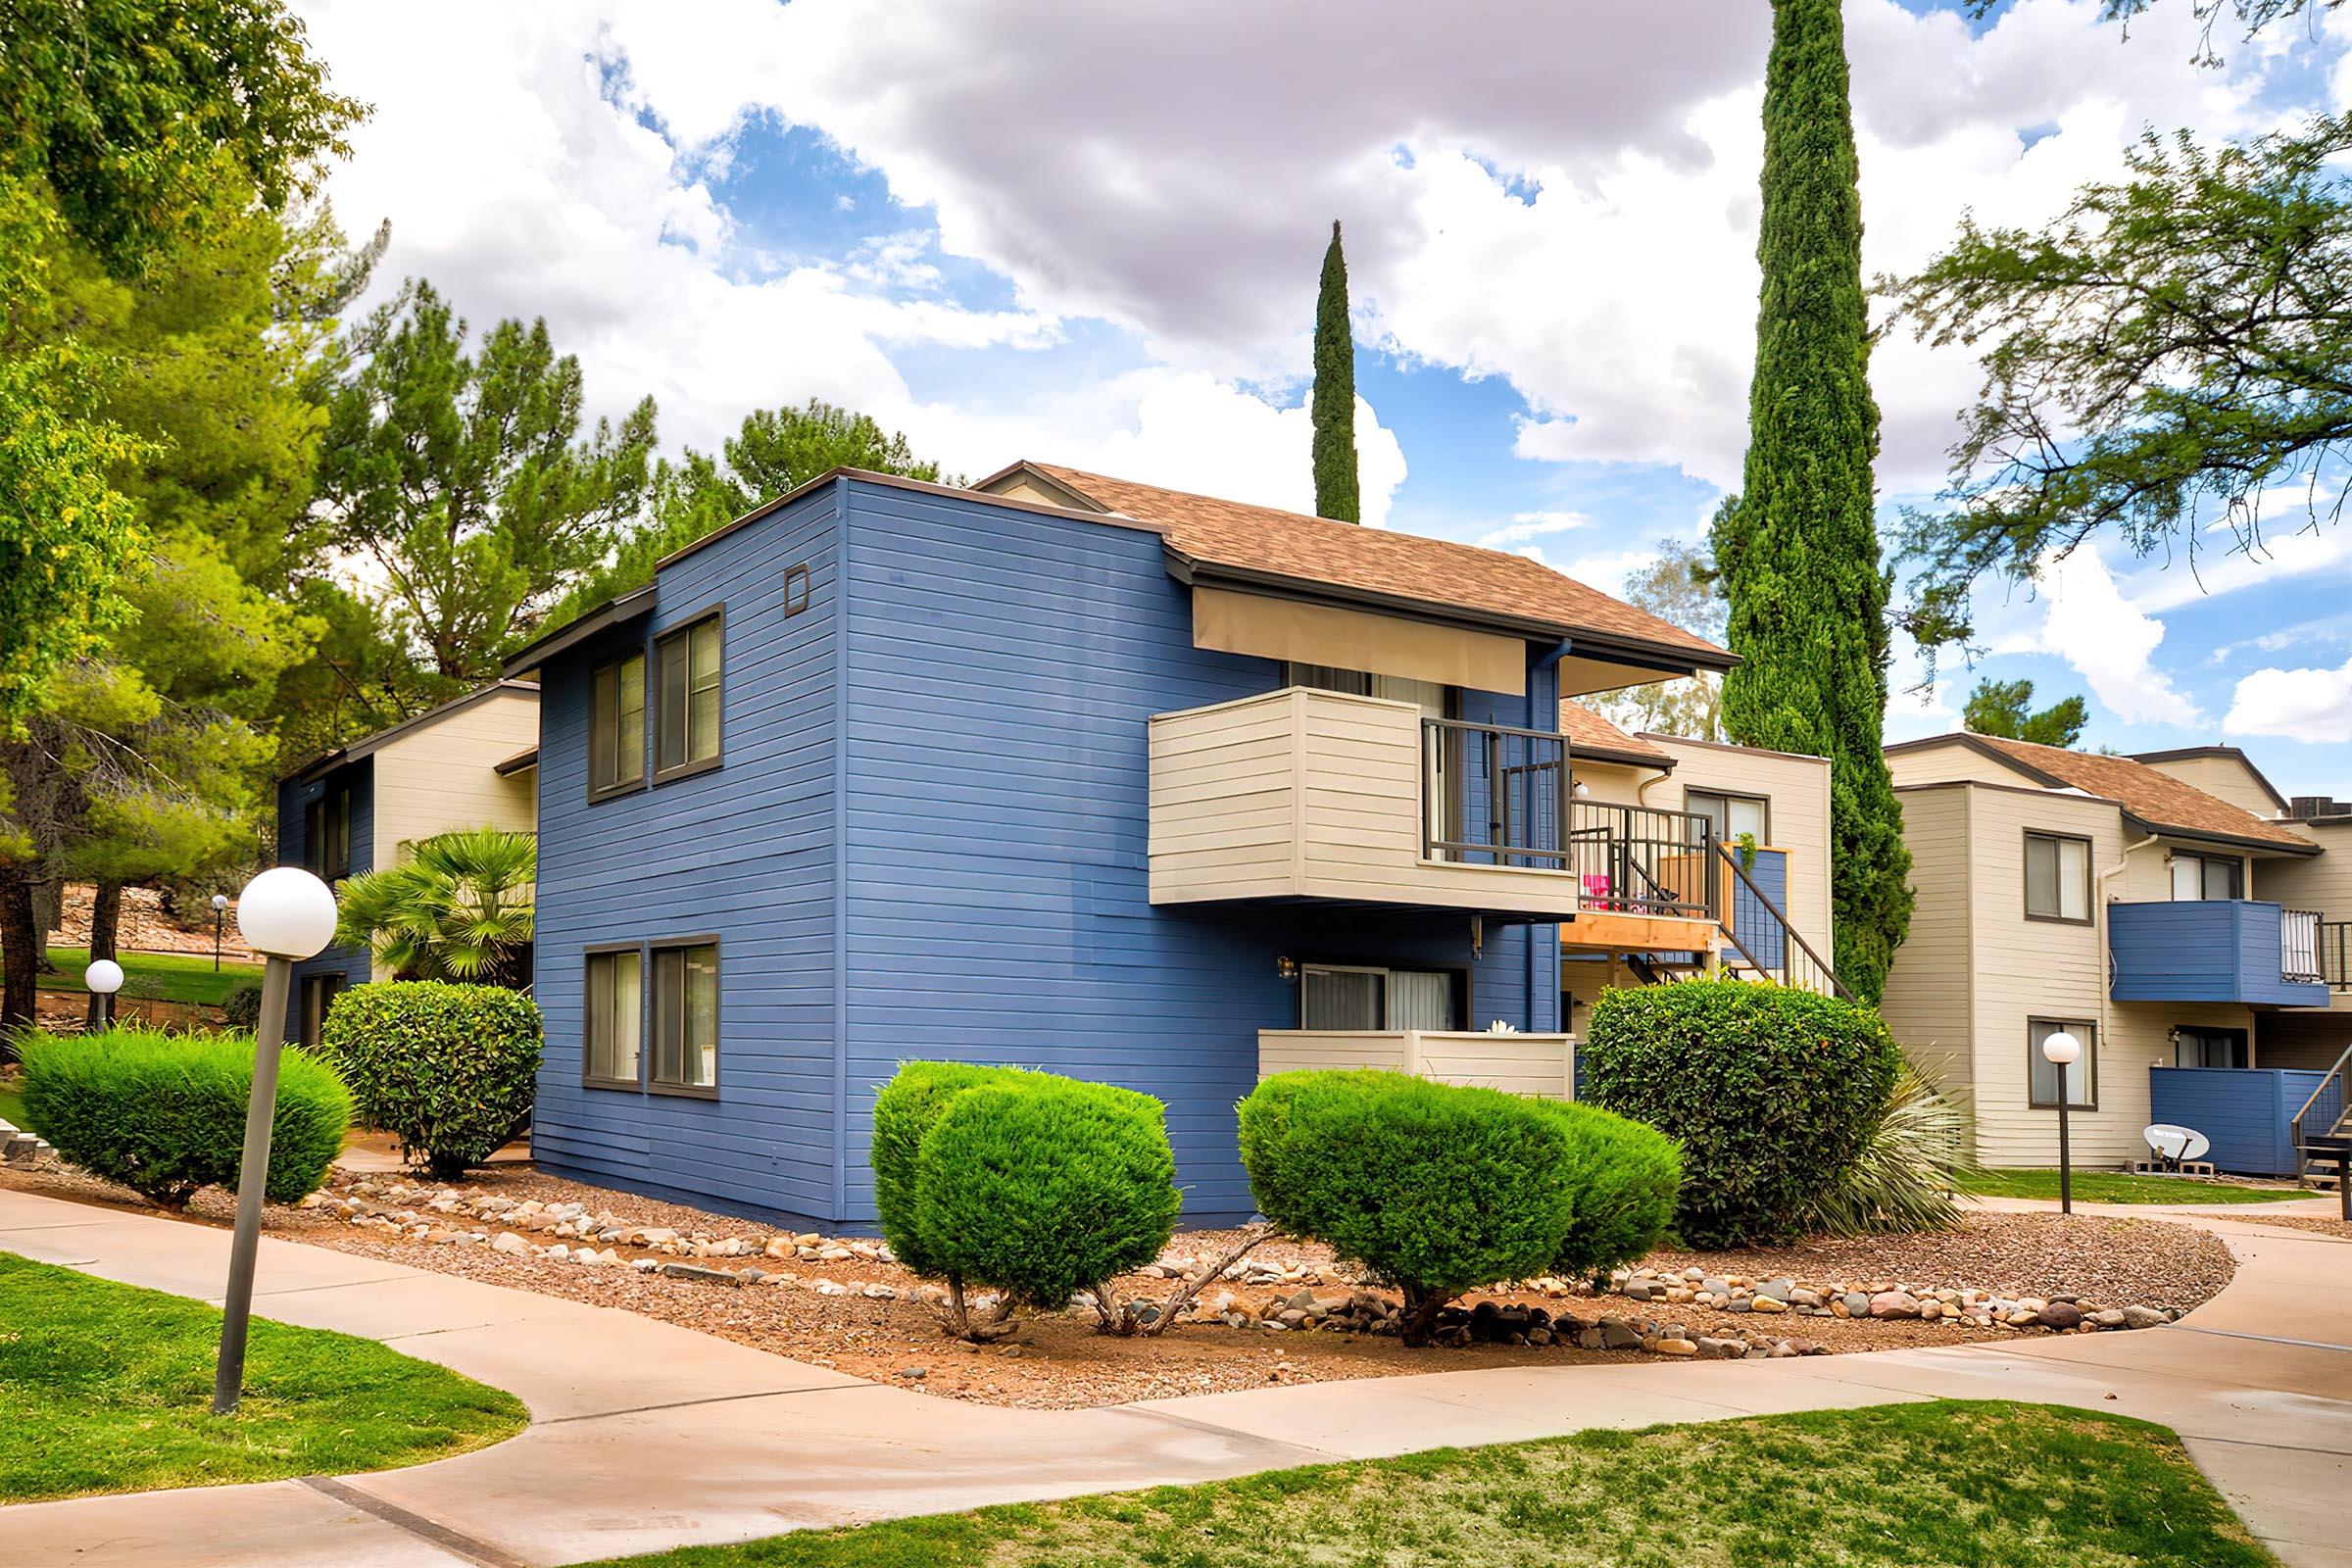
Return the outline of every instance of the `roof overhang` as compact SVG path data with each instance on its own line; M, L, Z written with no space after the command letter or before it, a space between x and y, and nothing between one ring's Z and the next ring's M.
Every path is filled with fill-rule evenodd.
M534 745L494 764L492 770L501 777L509 777L537 768L539 761L539 747Z
M2315 843L2300 841L2292 843L2235 835L2150 820L2126 808L2119 808L2126 823L2145 835L2224 846L2257 854L2286 857L2309 857L2321 854L2323 847Z
M564 625L525 645L507 660L503 667L510 676L525 672L613 627L651 613L656 602L656 586L650 583L612 598Z

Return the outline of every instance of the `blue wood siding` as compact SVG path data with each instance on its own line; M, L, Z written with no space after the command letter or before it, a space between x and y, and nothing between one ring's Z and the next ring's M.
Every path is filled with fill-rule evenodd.
M534 990L548 1023L532 1136L538 1162L564 1175L743 1212L824 1219L835 1211L836 1129L835 710L841 596L837 487L816 492L662 570L656 612L556 661L544 674L539 780L540 870ZM714 1100L583 1087L582 986L587 946L710 935L720 942L719 1095ZM591 806L586 800L587 684L594 665L723 602L722 766ZM811 570L808 610L784 614L784 575L803 564Z
M1763 969L1780 970L1786 960L1788 927L1768 910L1755 894L1760 893L1776 907L1786 912L1788 906L1788 852L1758 848L1747 871L1757 893L1727 870L1722 873L1731 881L1732 925L1740 942Z
M2216 1002L2297 1006L2328 1005L2326 985L2286 981L2281 974L2281 905L2257 901L2183 901L2111 904L2108 910L2113 978L2113 1001Z
M277 864L304 867L310 857L306 815L307 808L332 788L350 787L349 870L354 875L373 869L373 759L369 757L354 761L308 782L281 781L277 789ZM318 974L339 973L347 987L369 983L372 974L368 952L363 947L330 947L318 955L295 964L288 995L287 1039L297 1038L303 979Z
M2290 1120L2327 1075L2321 1071L2287 1069L2183 1068L2151 1066L2151 1122L2185 1126L2203 1134L2211 1141L2210 1161L2222 1169L2242 1174L2283 1176L2295 1174L2300 1167L2290 1140Z

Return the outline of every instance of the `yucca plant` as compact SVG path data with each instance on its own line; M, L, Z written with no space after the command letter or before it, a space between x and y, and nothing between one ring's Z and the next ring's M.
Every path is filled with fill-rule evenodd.
M1907 1058L1900 1068L1888 1102L1871 1129L1856 1159L1838 1178L1824 1185L1806 1216L1811 1229L1821 1233L1847 1236L1949 1229L1960 1219L1954 1189L1972 1169L1969 1119L1963 1107L1939 1094Z
M341 884L338 944L368 947L376 961L402 980L432 980L523 987L526 983L534 923L536 850L534 835L485 826L443 833L416 843L409 859L391 868L355 875Z

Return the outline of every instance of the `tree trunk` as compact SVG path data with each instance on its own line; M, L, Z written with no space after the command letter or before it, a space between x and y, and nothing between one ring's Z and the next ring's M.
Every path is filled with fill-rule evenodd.
M94 884L87 957L93 962L102 958L113 959L117 957L122 884L100 878ZM110 1020L113 999L93 992L89 996L85 1015L85 1028L93 1033L102 1030Z
M0 1064L17 1060L16 1043L21 1034L32 1028L34 1017L34 986L41 937L34 918L32 886L18 877L0 877Z
M1400 1340L1407 1348L1421 1348L1431 1344L1440 1314L1451 1298L1446 1295L1432 1291L1422 1291L1407 1287L1404 1292L1404 1306L1400 1321Z

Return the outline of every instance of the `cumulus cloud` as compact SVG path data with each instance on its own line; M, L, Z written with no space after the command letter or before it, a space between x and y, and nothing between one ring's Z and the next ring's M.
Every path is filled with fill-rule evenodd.
M2231 705L2224 720L2224 730L2231 735L2278 737L2313 744L2352 742L2352 661L2335 668L2265 668L2251 673L2237 681Z
M1496 549L1506 549L1545 537L1580 530L1591 525L1591 519L1582 513L1563 510L1539 510L1516 513L1509 524L1490 531L1475 541L1482 547Z
M1997 651L2038 651L2058 657L2082 675L2101 704L2127 724L2192 724L2203 718L2197 705L2151 662L2166 634L2164 623L2131 601L2122 591L2094 543L2083 544L2063 559L2042 564L2035 592L2043 612L2039 627L2024 647L2014 645Z

